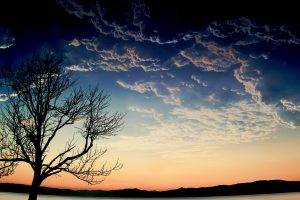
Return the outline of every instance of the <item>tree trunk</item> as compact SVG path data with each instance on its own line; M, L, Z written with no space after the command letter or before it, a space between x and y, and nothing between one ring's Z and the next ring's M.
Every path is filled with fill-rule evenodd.
M30 191L28 200L37 200L37 195L38 195L41 182L41 178L40 173L35 172L34 175Z

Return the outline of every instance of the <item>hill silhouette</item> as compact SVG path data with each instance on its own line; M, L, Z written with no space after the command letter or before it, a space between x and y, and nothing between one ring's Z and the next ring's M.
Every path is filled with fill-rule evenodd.
M222 185L209 187L193 188L181 188L172 190L162 191L151 191L136 189L107 190L82 190L60 189L54 188L42 187L40 194L55 195L67 196L104 197L162 197L197 197L218 196L241 195L264 194L276 193L295 192L300 192L300 181L269 180L263 180L247 183L240 183L232 185ZM27 193L30 187L27 185L7 183L0 183L0 192L8 192L23 193Z

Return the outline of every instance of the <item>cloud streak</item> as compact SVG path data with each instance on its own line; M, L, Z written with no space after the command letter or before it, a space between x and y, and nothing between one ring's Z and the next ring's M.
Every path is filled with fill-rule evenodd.
M159 44L174 44L178 42L178 39L165 40L161 40L158 34L150 29L144 30L147 28L145 23L150 17L150 11L147 5L140 1L133 1L128 17L129 22L125 24L109 19L105 7L101 2L97 1L92 1L84 5L74 1L75 0L56 0L67 12L76 16L82 19L85 17L89 19L93 25L101 34L106 35L125 40L133 40L139 42L149 42Z
M121 50L116 47L109 49L100 49L99 46L98 40L94 38L95 39L86 39L78 40L80 39L75 39L71 41L70 45L74 46L74 48L78 48L83 45L85 49L94 53L95 54L87 54L86 57L81 57L81 59L84 59L89 68L100 69L107 71L121 72L128 71L132 69L141 69L146 72L151 72L168 70L166 68L161 66L159 59L148 57L142 56L140 52L136 48L132 47L123 47ZM85 70L88 68L83 68Z
M9 32L9 30L5 28L1 27L0 28L0 49L5 49L9 48L14 45L15 39Z
M161 120L161 117L163 117L163 114L160 113L156 110L152 108L148 109L143 108L136 106L132 106L134 105L128 107L130 108L128 108L130 111L139 113L147 115L152 117L154 120L159 121Z
M191 79L198 83L200 85L204 87L207 87L208 86L207 83L206 83L201 80L199 76L195 75L191 75Z
M118 80L117 83L120 86L127 89L141 93L151 92L152 93L157 97L162 99L164 103L176 106L181 105L182 101L180 97L180 88L175 86L170 86L162 82L159 83L155 82L135 82L132 84L130 84L120 80Z
M234 65L238 64L239 62L234 49L222 47L217 44L218 43L202 41L198 40L196 44L189 48L180 51L177 56L173 58L173 63L174 61L175 66L180 67L190 64L204 71L215 72L224 72L230 69Z
M285 44L291 44L300 45L300 39L294 34L284 26L261 25L253 23L249 18L243 17L239 18L225 21L216 21L210 24L207 29L208 33L218 38L232 38L236 37L241 39L234 45L246 45L256 43L262 41L271 43L276 45Z

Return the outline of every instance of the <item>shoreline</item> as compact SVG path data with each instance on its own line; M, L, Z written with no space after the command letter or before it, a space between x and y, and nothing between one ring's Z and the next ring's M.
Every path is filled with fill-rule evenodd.
M241 183L230 185L221 185L209 187L189 188L180 188L171 190L161 191L152 191L136 189L107 190L84 190L62 189L53 188L45 187L41 187L40 194L46 195L67 196L89 197L124 198L163 198L186 197L195 197L230 196L252 195L267 194L274 194L285 193L300 192L300 181L269 180L262 180L246 183ZM29 185L6 183L0 183L0 192L21 193L27 193L30 187Z

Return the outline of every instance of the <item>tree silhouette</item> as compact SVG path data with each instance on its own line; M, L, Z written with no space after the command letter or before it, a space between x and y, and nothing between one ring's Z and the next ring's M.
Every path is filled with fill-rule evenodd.
M40 185L48 177L64 172L71 174L77 178L90 184L97 184L104 180L100 177L107 176L114 170L120 169L121 163L117 163L111 167L106 167L105 164L97 169L97 161L107 150L100 150L95 147L95 141L101 138L106 138L115 134L123 124L122 120L124 115L120 113L116 113L110 114L107 110L110 104L109 96L97 87L86 91L80 88L72 78L70 73L63 70L61 66L63 60L58 56L50 52L36 54L30 59L24 62L13 72L6 74L5 78L2 83L11 93L10 97L2 106L0 117L0 177L11 175L19 163L23 162L29 164L33 171L33 177L31 189L29 195L29 200L36 200ZM55 137L62 133L63 127L75 125L77 129L67 142L63 150L55 156L51 151L51 146ZM76 135L80 135L77 139Z

